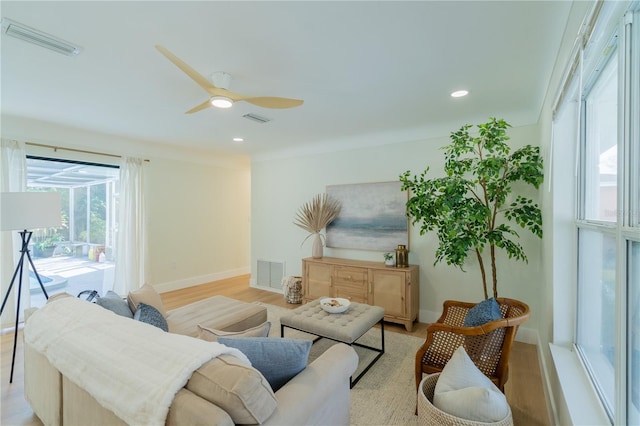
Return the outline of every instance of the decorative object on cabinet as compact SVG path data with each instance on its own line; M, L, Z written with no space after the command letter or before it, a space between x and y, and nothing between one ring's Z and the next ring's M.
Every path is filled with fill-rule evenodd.
M508 223L512 221L542 238L542 217L540 208L533 200L521 195L510 197L516 183L528 184L537 189L543 180L543 165L539 147L527 145L511 153L506 130L510 125L501 119L491 118L487 123L477 125L478 136L469 135L470 124L451 134L452 143L442 148L445 152L445 177L426 179L428 168L419 176L410 177L409 170L400 176L403 190L410 190L412 194L406 206L406 212L414 224L420 223L420 234L435 230L439 241L435 263L443 261L462 268L468 255L474 251L480 267L485 298L489 298L483 255L483 248L489 248L493 288L493 297L498 297L497 282L496 248L504 249L509 258L527 261L524 249L518 241L518 233Z
M383 256L384 256L385 261L385 265L391 267L395 266L395 262L394 257L390 252L385 252Z
M384 251L391 251L399 243L408 245L408 219L406 215L406 205L408 197L407 192L401 192L401 183L396 181L373 183L337 185L327 186L326 191L332 197L340 201L342 208L339 215L327 228L327 247Z
M413 330L413 322L417 319L419 307L419 266L411 265L405 268L389 268L382 262L363 261L325 257L321 259L305 258L302 262L302 273L303 301L307 303L316 299L328 297L335 298L344 298L352 302L362 303L384 307L384 320L404 325L408 332Z
M400 268L407 267L408 267L408 250L407 250L405 245L401 244L397 246L396 251L396 266Z
M341 210L341 203L337 200L331 197L326 193L318 194L309 202L303 204L297 212L294 224L310 233L303 241L303 244L311 235L315 235L312 249L312 256L315 258L322 258L323 254L323 236L320 232L337 217Z

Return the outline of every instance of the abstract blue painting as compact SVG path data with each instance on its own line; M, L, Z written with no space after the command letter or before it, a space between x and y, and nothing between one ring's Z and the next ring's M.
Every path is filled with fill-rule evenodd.
M406 215L406 203L408 199L407 191L401 191L401 182L392 182L369 183L357 184L333 185L325 187L327 194L341 202L341 210L337 219L327 226L326 241L327 247L369 250L391 252L400 244L408 245L408 219Z

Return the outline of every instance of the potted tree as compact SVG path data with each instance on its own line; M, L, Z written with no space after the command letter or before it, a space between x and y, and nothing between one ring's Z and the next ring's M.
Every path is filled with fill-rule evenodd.
M400 176L403 190L410 190L411 196L407 203L407 213L413 224L420 223L420 235L435 229L439 241L434 264L443 261L462 269L468 255L475 252L481 272L485 299L489 298L487 273L482 252L488 248L493 297L498 298L496 254L497 249L503 249L511 259L528 261L523 248L518 241L519 234L508 222L512 222L542 238L542 212L535 202L522 195L511 196L516 183L523 183L538 188L543 179L543 167L539 147L527 145L513 152L507 143L509 139L506 129L511 126L502 119L490 118L487 123L479 124L477 137L469 133L470 125L465 125L451 135L451 143L443 148L445 154L444 177L427 179L428 168L419 176L410 177L409 170Z
M444 177L427 179L428 168L419 176L410 177L409 170L400 176L403 190L410 190L412 194L407 203L407 214L414 224L419 223L421 235L435 229L439 241L435 263L443 261L462 269L468 254L475 253L481 271L485 300L477 304L449 300L444 302L442 316L427 328L426 340L416 353L415 379L417 387L423 374L439 373L461 343L477 367L502 390L507 379L509 353L519 325L529 318L529 308L525 303L512 299L498 298L496 254L497 249L503 249L511 259L528 261L517 234L510 221L542 238L542 217L538 205L523 195L511 196L516 184L522 183L538 188L543 179L542 159L538 147L527 145L511 153L506 129L511 126L502 119L490 118L487 123L479 124L477 137L469 134L470 124L451 134L451 143L443 148L445 152ZM493 292L489 299L488 282L483 253L488 248Z

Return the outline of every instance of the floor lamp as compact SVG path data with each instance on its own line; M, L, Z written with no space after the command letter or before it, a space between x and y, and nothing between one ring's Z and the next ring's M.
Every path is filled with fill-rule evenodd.
M19 319L20 313L20 305L25 264L25 259L28 261L47 300L48 295L31 257L29 247L30 242L33 232L28 229L56 227L61 226L60 197L58 193L52 192L2 192L0 200L0 230L7 231L20 230L21 241L20 258L5 295L0 310L0 317L4 311L5 306L17 277L18 279L17 300L14 337L10 381L12 383L16 351ZM25 265L28 272L29 265Z

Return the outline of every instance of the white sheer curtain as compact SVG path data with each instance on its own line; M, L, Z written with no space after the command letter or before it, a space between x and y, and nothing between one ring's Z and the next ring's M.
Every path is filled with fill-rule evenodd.
M26 155L23 142L3 139L0 142L0 168L1 172L0 187L0 192L22 192L26 190ZM17 232L13 231L5 231L0 233L0 246L1 250L0 261L0 285L2 301L7 291L20 256L21 240ZM15 325L15 313L17 297L17 285L14 285L11 294L7 300L0 323L0 327L5 328ZM25 268L23 280L28 285L23 285L21 301L21 307L26 308L30 306L28 268Z
M123 157L120 166L120 190L118 228L116 240L115 272L114 282L109 285L104 285L103 294L109 289L124 297L130 291L140 288L146 281L146 242L145 219L143 191L143 172L144 160L135 158Z

